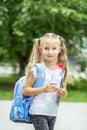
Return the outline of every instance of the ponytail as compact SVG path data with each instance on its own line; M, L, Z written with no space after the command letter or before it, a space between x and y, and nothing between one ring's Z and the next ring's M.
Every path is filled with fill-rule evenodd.
M38 39L36 39L35 38L34 43L31 55L30 56L29 62L27 66L26 72L26 76L27 74L28 76L31 71L33 67L34 63L40 63L41 59L41 55L39 51L40 41L41 41L39 37Z
M64 43L64 39L63 38L59 36L60 42L61 51L58 56L58 63L62 63L64 67L65 72L67 73L68 69L68 63L67 54L66 47Z

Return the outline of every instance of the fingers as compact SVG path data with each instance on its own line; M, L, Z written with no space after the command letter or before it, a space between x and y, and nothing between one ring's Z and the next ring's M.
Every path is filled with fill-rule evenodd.
M51 84L52 85L47 85L48 91L56 91L57 89L57 87Z
M48 85L57 85L54 81L53 83L49 83Z
M61 97L63 98L67 96L67 91L66 90L62 88L58 88L57 90L57 94Z
M59 96L62 98L65 98L67 96L67 92L66 89L62 88L58 88L56 84L54 83L49 83L49 84L43 87L44 88L44 92L56 92L58 95Z
M48 85L44 86L45 93L46 92L58 91L57 90L57 88L55 83L49 83Z

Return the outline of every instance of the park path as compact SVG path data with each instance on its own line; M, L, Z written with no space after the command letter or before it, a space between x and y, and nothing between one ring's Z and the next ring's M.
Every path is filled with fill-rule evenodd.
M87 103L77 103L71 102L73 103L69 102L68 103L66 102L60 102L58 115L57 120L55 126L55 130L87 130ZM15 123L9 120L9 110L10 112L11 102L13 101L0 101L0 130L34 130L33 126L31 125L33 124L23 123Z

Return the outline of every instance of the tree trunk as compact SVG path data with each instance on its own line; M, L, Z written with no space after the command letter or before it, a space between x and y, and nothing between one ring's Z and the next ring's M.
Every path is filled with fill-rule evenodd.
M21 52L17 52L17 54L19 65L19 76L21 76L25 75L25 69L27 62L28 56L27 52L25 55L20 53Z

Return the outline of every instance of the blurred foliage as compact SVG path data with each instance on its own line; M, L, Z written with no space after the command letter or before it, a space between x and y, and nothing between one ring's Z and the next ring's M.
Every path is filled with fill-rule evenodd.
M74 84L69 84L67 85L68 89L67 87L68 95L65 99L63 99L61 97L61 101L65 101L74 102L87 102L87 80L83 79L75 79L73 83Z
M85 71L85 70L87 66L87 59L85 60L86 59L82 60L81 60L76 63L80 64L80 69L81 71Z
M0 84L7 85L8 84L16 84L14 83L18 80L18 76L17 75L13 75L9 76L3 77L4 76L0 77ZM2 85L0 85L0 86L1 86Z
M80 90L83 91L83 90L87 91L87 80L79 78L80 79L75 79L74 78L73 83L69 83L68 85L68 89L76 90Z
M67 88L68 92L68 96L66 98L62 98L59 100L66 102L64 101L73 102L87 102L87 80L81 79L75 79L73 84L68 84ZM18 78L17 76L9 76L7 77L0 77L0 100L12 100L13 97L14 85L16 82Z
M87 27L86 29L87 23L87 4L86 0L53 0L19 0L21 1L15 0L1 0L0 3L0 53L0 61L10 62L13 64L19 63L20 70L20 74L23 74L24 70L25 67L28 61L29 56L31 52L33 43L33 39L36 38L41 37L44 33L51 32L57 33L65 38L65 42L68 49L68 55L74 59L78 60L78 54L80 53L80 49L78 48L85 48L83 42L83 37L87 38ZM82 58L82 56L79 57L80 58Z

